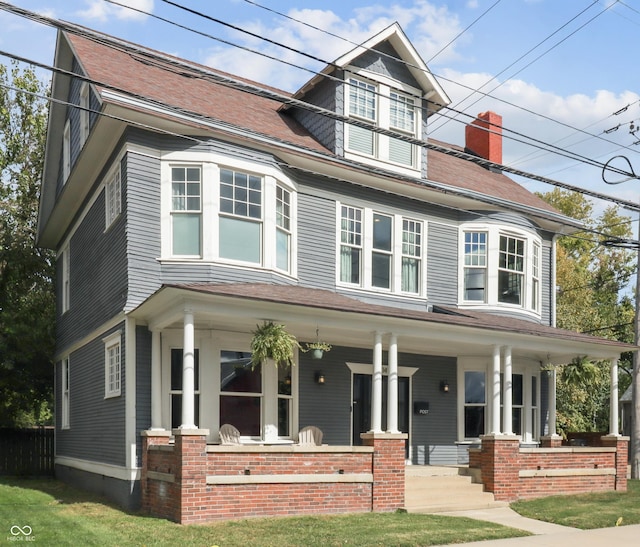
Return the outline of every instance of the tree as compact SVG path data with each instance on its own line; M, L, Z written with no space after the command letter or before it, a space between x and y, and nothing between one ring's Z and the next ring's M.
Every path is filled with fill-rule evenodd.
M21 69L16 62L9 67L0 64L0 425L30 425L44 422L51 414L53 375L52 359L55 347L54 330L55 321L54 262L52 252L39 249L36 243L39 188L43 169L47 114L46 87L37 77L33 68Z
M558 291L556 314L558 327L626 342L633 342L634 305L628 290L631 277L635 272L634 253L626 249L604 244L609 240L631 237L630 219L620 215L616 207L608 207L598 216L594 214L593 204L583 195L569 191L556 189L540 196L565 214L583 222L588 231L559 239L556 254L556 272ZM608 429L609 417L610 382L608 362L591 362L581 358L561 367L558 374L557 395L558 428L561 432L578 431L602 431ZM620 388L624 389L630 383L631 353L620 359Z

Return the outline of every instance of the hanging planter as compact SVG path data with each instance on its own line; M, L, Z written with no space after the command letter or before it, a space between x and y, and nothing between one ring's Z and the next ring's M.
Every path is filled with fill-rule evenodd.
M303 351L307 352L311 352L311 357L314 359L322 359L324 352L327 352L331 350L332 346L326 343L319 340L319 329L316 329L316 341L312 343L306 343Z
M253 336L251 343L252 358L251 363L253 368L265 362L269 359L273 360L276 366L281 366L285 367L294 365L294 354L295 348L302 349L294 336L287 332L284 325L278 324L271 321L266 321L261 325L257 325L256 330L252 332Z

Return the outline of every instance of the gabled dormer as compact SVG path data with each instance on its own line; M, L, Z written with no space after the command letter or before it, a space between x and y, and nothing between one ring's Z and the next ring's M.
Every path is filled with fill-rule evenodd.
M342 119L334 120L318 114L296 108L292 114L323 144L338 156L413 177L425 177L427 160L426 149L401 138L390 135L384 131L401 134L409 139L426 140L428 118L451 101L433 76L398 24L395 23L329 65L295 94L296 98L337 113ZM376 132L372 127L379 128L383 132Z

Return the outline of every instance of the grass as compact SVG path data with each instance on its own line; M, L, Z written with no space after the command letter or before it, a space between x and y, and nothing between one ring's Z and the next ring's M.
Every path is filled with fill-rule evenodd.
M101 498L75 489L55 480L4 479L0 479L0 544L11 544L23 538L14 527L15 541L10 531L14 526L31 527L32 532L28 539L40 545L126 546L181 545L232 547L244 546L355 546L423 546L524 536L528 533L495 524L464 518L402 513L269 518L220 522L206 525L179 525L160 519L125 512L111 505Z
M514 502L511 507L521 515L539 520L582 529L590 529L612 527L621 519L620 525L640 524L640 480L628 480L628 492L609 492L564 496L556 496L527 501Z

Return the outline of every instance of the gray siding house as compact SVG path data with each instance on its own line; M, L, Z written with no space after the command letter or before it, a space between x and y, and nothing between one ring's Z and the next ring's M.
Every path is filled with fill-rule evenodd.
M50 116L39 220L39 243L57 251L56 466L58 477L104 493L127 507L138 507L144 430L208 429L207 442L218 443L221 424L236 425L244 442L292 443L303 426L319 426L328 445L359 445L362 432L405 433L407 465L464 464L483 434L518 435L523 445L537 446L542 436L555 434L555 391L549 365L565 363L578 355L611 360L613 371L625 345L554 328L554 238L580 227L500 172L502 145L500 115L484 112L469 127L463 147L427 140L430 119L449 104L448 97L396 23L328 66L294 95L84 29L58 34ZM320 361L299 350L294 367L249 366L252 331L266 320L281 324L303 344L320 339L333 346ZM477 157L492 162L492 169L478 164Z

